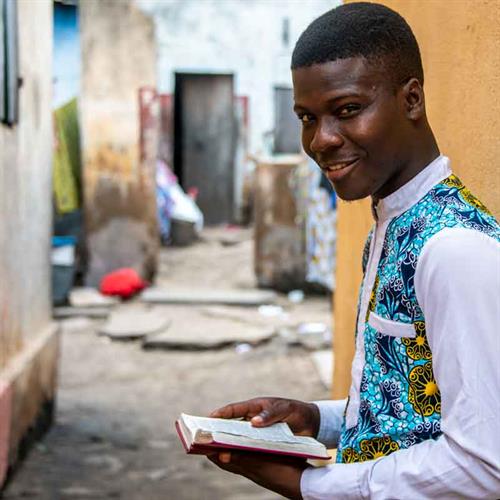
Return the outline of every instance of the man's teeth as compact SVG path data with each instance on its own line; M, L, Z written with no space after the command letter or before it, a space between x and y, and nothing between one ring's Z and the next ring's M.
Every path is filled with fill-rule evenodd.
M341 164L333 165L328 166L327 169L329 171L334 171L339 170L347 166L346 162Z

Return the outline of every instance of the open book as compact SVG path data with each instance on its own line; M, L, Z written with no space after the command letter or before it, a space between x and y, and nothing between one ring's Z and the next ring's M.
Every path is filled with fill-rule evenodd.
M176 428L183 445L187 453L196 454L205 454L224 449L235 449L256 452L260 452L285 455L310 459L330 459L325 446L311 437L295 436L286 423L277 423L268 427L258 428L254 427L247 421L199 417L182 414L176 422Z

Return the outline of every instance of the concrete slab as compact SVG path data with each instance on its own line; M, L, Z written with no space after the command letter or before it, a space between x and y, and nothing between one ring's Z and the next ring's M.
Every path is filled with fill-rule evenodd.
M229 304L249 306L253 306L274 303L277 297L276 293L272 291L262 290L238 290L222 289L218 290L210 289L174 289L153 287L142 292L140 298L143 302L150 303L179 304L187 303L192 304Z
M122 307L112 312L107 322L99 328L99 333L107 336L113 339L131 339L140 338L153 333L157 333L163 331L168 328L170 321L168 317L160 311L146 309L135 305L131 307Z
M265 327L217 318L212 318L209 323L200 315L191 319L175 320L167 330L157 334L148 335L143 342L143 348L148 349L184 349L199 350L214 349L244 343L253 346L269 340L275 335L275 329L271 327Z
M119 303L119 300L115 297L107 296L100 293L97 289L90 287L76 287L71 290L69 296L69 302L72 307L98 307L113 306Z
M107 318L110 313L110 307L57 307L53 309L53 317L56 319L61 319L79 317L87 317L91 318L100 319Z
M332 387L334 359L332 349L322 350L311 353L311 357L314 364L317 370L321 380L325 387L329 389Z
M261 306L257 308L253 307L245 307L218 305L206 306L201 309L201 313L208 318L219 318L256 326L271 327L278 327L292 325L290 315L279 306ZM272 314L266 312L268 308L273 308Z

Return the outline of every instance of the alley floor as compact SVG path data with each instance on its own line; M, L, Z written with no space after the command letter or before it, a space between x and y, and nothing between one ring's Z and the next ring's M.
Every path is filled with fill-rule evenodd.
M279 336L257 346L237 345L207 350L143 350L140 341L114 341L97 333L103 320L74 318L61 321L61 349L56 418L52 429L32 450L4 492L4 499L33 498L42 500L119 498L129 500L270 500L278 497L239 477L220 471L203 457L185 455L175 432L174 421L181 412L203 415L224 403L260 395L277 395L308 400L328 398L329 392L321 382L308 350L301 346L291 345ZM252 289L256 286L253 271L253 244L251 230L216 228L205 231L202 240L187 248L163 248L157 282L165 287L243 289ZM232 311L251 323L253 315L263 329L267 320L256 308L218 308L211 316L209 306L193 305L155 305L173 322L196 323L208 335L212 334L211 323L218 314L217 328L232 328L234 318L222 323L225 311ZM326 296L306 297L303 302L293 303L281 294L277 302L293 322L313 321L329 324L331 317L330 299Z

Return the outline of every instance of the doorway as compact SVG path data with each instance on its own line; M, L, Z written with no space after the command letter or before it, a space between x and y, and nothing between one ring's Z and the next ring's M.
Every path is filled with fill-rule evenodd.
M231 222L234 218L234 187L235 177L234 172L236 129L233 74L209 74L175 73L174 132L174 171L185 191L197 190L197 203L204 215L205 224L210 225Z

